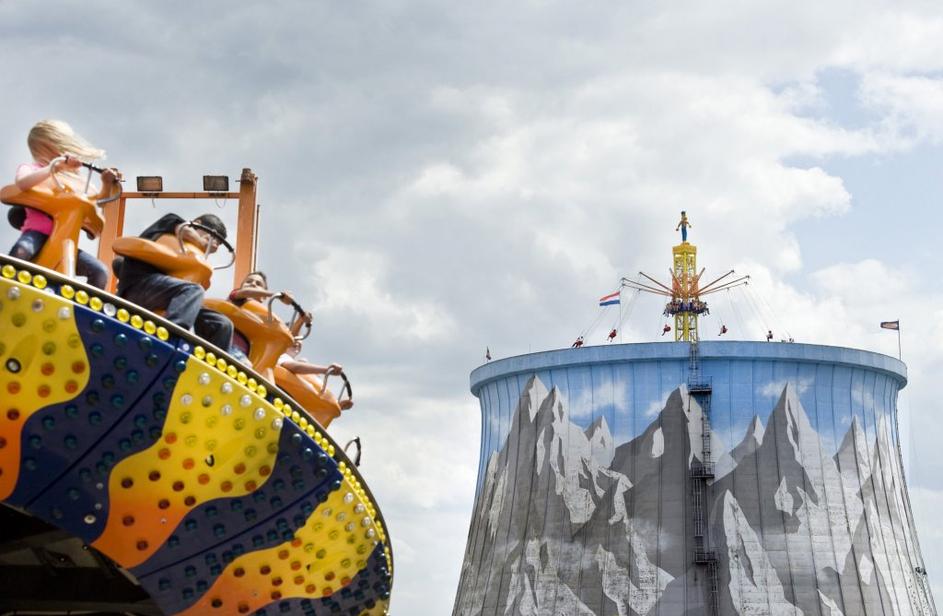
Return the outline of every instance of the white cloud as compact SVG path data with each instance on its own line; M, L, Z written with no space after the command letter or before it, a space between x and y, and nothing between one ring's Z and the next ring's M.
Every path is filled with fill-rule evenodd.
M662 393L660 398L653 399L645 406L644 415L645 418L650 419L655 417L665 408L667 401L674 389L667 389Z
M568 408L571 418L578 419L582 417L586 417L602 408L608 409L612 408L618 414L627 412L629 408L628 392L622 390L616 391L611 378L601 378L597 377L590 387L582 386L573 387L569 393L570 402Z
M907 144L925 140L938 144L943 138L943 79L924 76L903 76L884 73L869 75L864 79L861 88L861 96L864 102L884 113L883 126L889 138L895 139L902 144Z
M798 394L804 394L812 384L812 379L800 379L798 380L788 380L772 381L758 387L758 393L765 397L776 398L780 397L788 384L792 384Z
M388 268L384 256L362 250L338 249L334 248L324 257L315 261L312 268L314 286L320 290L321 300L314 305L316 310L334 314L339 313L373 329L370 334L374 336L383 335L392 339L426 342L446 336L454 327L454 321L443 303L431 301L412 301L404 297L398 297L383 284ZM300 245L299 253L306 261L304 245Z

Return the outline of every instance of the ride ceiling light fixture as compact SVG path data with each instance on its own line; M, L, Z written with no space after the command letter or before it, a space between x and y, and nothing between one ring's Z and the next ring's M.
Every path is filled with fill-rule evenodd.
M229 192L229 177L224 175L220 176L208 175L203 175L203 189L207 192Z
M137 191L144 193L157 193L163 191L162 176L136 176Z

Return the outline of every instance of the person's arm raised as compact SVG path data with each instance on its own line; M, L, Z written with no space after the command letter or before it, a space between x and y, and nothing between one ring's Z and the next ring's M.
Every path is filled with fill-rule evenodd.
M115 168L109 168L101 172L101 187L99 192L91 198L95 200L107 199L113 195L115 186L121 179L121 173Z
M324 374L329 375L339 374L343 369L341 365L334 363L328 366L318 365L302 361L292 360L287 360L279 364L284 368L297 375L311 374L316 375Z
M230 300L254 300L261 301L272 297L275 293L266 289L252 288L240 288L234 290L230 295Z
M22 165L18 168L15 180L16 185L21 191L25 191L35 187L43 182L51 176L55 167L61 166L61 167L74 170L81 166L81 161L71 156L67 156L57 159L46 165L37 169L33 169L30 165Z

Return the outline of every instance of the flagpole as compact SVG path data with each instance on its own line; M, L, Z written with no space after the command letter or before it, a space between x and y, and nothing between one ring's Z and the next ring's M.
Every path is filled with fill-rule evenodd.
M902 349L900 323L900 319L893 321L882 321L880 324L881 328L888 329L892 329L897 331L898 339L898 359L902 362Z

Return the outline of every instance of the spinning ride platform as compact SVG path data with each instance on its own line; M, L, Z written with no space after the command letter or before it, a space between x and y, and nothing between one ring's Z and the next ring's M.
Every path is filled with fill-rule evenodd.
M368 488L339 445L292 400L259 376L172 324L116 297L37 266L0 255L0 501L16 511L60 529L57 536L72 536L112 561L166 614L231 614L386 615L394 568L384 520Z

